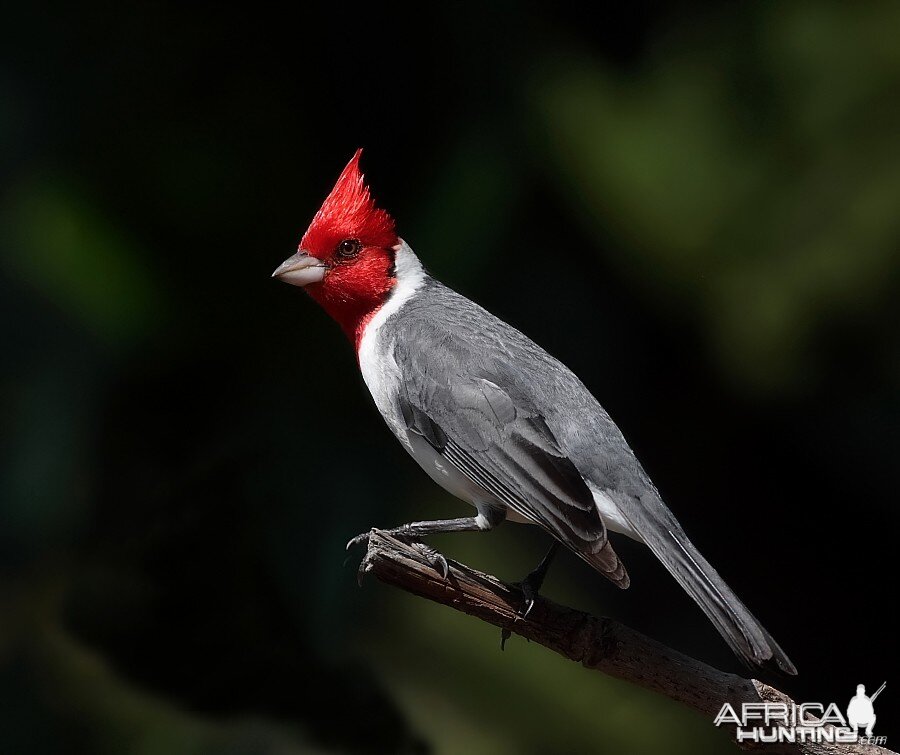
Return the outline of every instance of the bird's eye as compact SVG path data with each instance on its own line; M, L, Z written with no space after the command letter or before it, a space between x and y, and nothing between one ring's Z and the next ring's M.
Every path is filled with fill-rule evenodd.
M349 259L358 255L362 247L361 243L355 239L347 239L342 241L337 245L336 252L337 256L343 259Z

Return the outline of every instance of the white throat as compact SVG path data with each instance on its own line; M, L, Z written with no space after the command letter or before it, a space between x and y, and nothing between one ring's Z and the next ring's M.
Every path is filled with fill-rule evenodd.
M387 300L366 325L364 329L359 349L360 365L363 360L363 351L367 340L370 344L374 341L372 337L378 330L393 314L401 309L425 282L426 274L420 261L406 242L400 239L395 251L394 268L396 283Z
M358 361L363 378L378 408L391 428L401 441L408 446L406 435L394 398L397 394L401 375L393 354L392 344L383 338L382 326L412 298L425 283L426 274L420 261L408 245L401 239L395 251L395 269L396 283L387 301L376 313L366 325L358 347Z

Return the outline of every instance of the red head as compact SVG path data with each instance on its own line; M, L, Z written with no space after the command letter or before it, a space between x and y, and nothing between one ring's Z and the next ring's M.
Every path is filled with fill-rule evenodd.
M300 243L297 254L285 261L272 275L295 285L303 286L343 328L357 346L367 322L382 305L396 282L394 271L395 248L399 242L391 215L376 206L359 168L359 160L362 152L359 148L341 173L334 187L316 214Z

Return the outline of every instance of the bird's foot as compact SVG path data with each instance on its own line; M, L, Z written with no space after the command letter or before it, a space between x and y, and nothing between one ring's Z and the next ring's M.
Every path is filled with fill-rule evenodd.
M533 572L517 585L521 591L522 595L522 605L519 610L518 615L520 619L526 619L531 612L539 595L540 585L541 580L539 581L532 579Z
M534 606L537 599L550 565L558 549L558 543L554 543L540 564L533 570L520 582L515 584L522 591L523 604L519 611L518 617L522 619L527 618Z
M365 545L366 551L359 565L357 572L357 583L361 588L365 574L372 570L372 554L369 546L370 540L370 535L374 530L374 528L349 539L344 550L349 551L354 548L361 545ZM343 564L346 565L350 558L349 555Z
M410 544L413 547L423 556L427 563L441 575L442 579L447 579L449 574L449 565L446 557L434 548L424 543L417 541L411 541Z
M517 613L516 620L525 620L532 610L539 595L539 591L545 575L544 573L536 575L537 569L527 575L525 579L517 583L513 583L513 586L519 588L522 594L522 604ZM505 650L506 641L511 637L512 633L507 627L501 628L501 641L500 645L501 651Z
M513 587L518 587L522 594L522 604L517 613L516 620L525 620L533 609L537 599L550 565L558 551L559 543L554 542L540 564L525 577L521 582L513 583ZM511 631L505 627L501 631L501 650L505 650L506 641L511 637Z
M357 584L362 587L364 577L372 568L372 555L369 546L369 532L360 534L348 541L345 550L349 551L358 545L366 544L366 551L360 562L357 571ZM350 559L349 554L344 563L345 567Z
M429 565L441 574L442 578L447 579L449 572L449 565L447 559L436 549L422 542L416 536L411 534L407 525L403 525L399 527L379 531L410 545L421 554ZM375 530L370 530L353 537L347 544L345 549L349 551L354 547L365 544L367 548L367 552L360 564L357 581L361 584L364 574L371 570L371 564L370 553L368 549L371 532Z

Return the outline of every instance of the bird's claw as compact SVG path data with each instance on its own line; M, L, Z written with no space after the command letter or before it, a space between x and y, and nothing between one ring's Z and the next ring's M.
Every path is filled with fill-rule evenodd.
M434 548L421 542L414 541L409 544L416 549L426 560L429 565L441 574L442 579L447 580L449 573L449 565L446 557Z
M362 587L363 581L366 574L372 570L372 563L368 551L361 561L357 571L357 582L359 587Z
M370 537L371 529L350 539L345 546L345 550L348 551L357 546L363 544L367 545Z
M360 562L357 572L357 583L361 588L365 574L372 570L372 563L371 554L368 548L369 544L371 529L350 539L345 546L345 550L348 551L359 545L365 545L367 550ZM346 565L350 557L348 556L344 563Z
M539 596L539 588L536 588L529 576L521 582L514 584L521 591L522 597L522 604L517 614L518 618L524 620L528 617L535 605L536 601Z
M514 621L525 621L534 607L538 594L527 580L520 583L515 583L514 586L519 588L522 594L522 604L518 610ZM506 641L512 636L512 631L504 626L501 630L501 638L500 647L501 651L505 650Z
M526 619L530 613L534 606L535 602L534 598L530 598L525 600L524 611L520 612L521 619Z
M526 620L534 607L536 601L537 595L532 593L526 588L524 583L515 583L514 586L520 589L521 595L521 603L516 614L516 620Z

